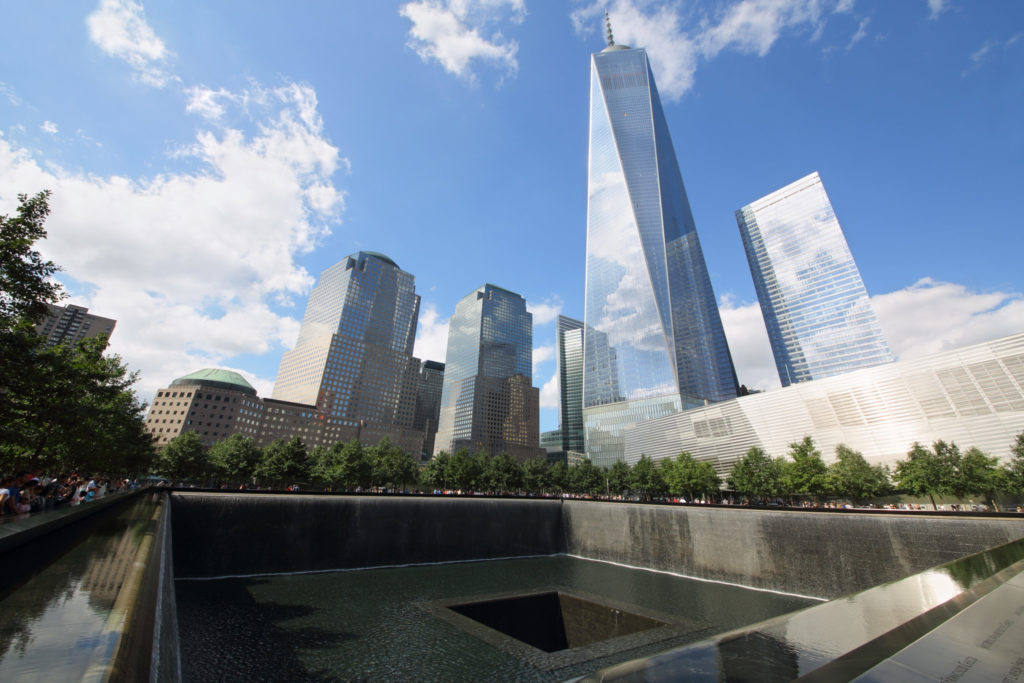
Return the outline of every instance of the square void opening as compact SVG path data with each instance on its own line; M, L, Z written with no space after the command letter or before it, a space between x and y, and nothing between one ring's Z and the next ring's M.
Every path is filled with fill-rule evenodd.
M585 599L560 591L551 591L459 604L448 604L449 609L517 640L548 653L584 647L614 638L666 626L666 622L626 611L620 608Z

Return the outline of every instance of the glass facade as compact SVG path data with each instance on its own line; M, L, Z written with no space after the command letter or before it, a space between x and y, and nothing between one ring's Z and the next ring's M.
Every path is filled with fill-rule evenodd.
M734 368L669 132L645 50L614 46L592 56L591 75L584 370L583 388L586 449L593 459L597 443L606 443L601 460L615 460L623 455L609 444L621 443L621 428L599 435L596 423L609 424L608 420L590 420L597 407L618 403L635 404L601 409L600 414L617 413L616 425L652 411L661 415L667 406L678 406L698 400L718 401L736 397L738 388Z
M424 360L421 364L413 428L424 432L424 442L422 456L427 460L433 452L434 440L437 431L441 397L445 368L445 364L434 361Z
M819 176L815 172L738 210L736 216L782 385L824 378L861 368L892 362L893 358L843 233Z
M557 346L557 363L560 393L559 418L560 450L584 453L583 416L583 322L559 315L556 324Z
M506 452L520 459L539 455L539 390L532 386L532 315L526 309L526 302L520 295L487 283L459 301L450 322L439 423L434 450L452 452L464 447L473 452L484 450L493 455Z
M272 396L276 400L316 407L330 424L354 428L365 445L375 445L382 435L388 435L394 444L411 453L419 453L422 448L422 433L412 429L420 369L418 360L412 357L420 300L414 289L414 276L400 269L389 257L373 252L358 252L325 270L311 293L295 348L283 355Z

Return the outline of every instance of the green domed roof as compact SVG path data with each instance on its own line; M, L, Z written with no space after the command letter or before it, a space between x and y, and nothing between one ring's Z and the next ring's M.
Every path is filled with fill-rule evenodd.
M213 387L237 391L253 396L257 394L256 389L249 384L239 373L228 370L212 368L205 368L176 379L171 382L171 386L184 385L195 385Z
M391 258L384 254L379 252L372 251L368 251L364 250L361 253L371 256L373 256L390 264L396 267L396 268L400 268Z

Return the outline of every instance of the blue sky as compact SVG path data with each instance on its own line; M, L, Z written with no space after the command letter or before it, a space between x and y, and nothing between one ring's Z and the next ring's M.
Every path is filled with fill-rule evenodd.
M71 301L118 320L111 348L143 376L137 388L145 400L176 377L209 365L238 369L269 396L282 352L293 346L309 290L320 271L360 248L384 252L415 277L422 304L416 355L443 361L448 320L458 299L487 281L521 293L534 311L534 384L542 389L542 429L557 427L553 316L583 313L589 54L604 47L603 10L610 9L616 42L648 48L740 380L749 386L770 389L778 384L733 211L813 170L819 170L896 356L910 358L1024 330L1024 276L1019 205L1024 181L1024 4L1015 0L735 0L728 2L473 0L284 3L100 0L0 4L0 20L8 28L0 52L0 214L14 211L17 193L54 192L44 253L62 265Z

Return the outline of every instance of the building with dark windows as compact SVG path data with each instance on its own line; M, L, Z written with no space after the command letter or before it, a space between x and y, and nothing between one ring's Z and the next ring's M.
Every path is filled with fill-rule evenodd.
M445 364L434 361L426 360L421 363L413 426L417 430L423 432L424 436L423 448L421 452L421 459L429 460L433 452L434 442L438 424L445 368Z
M689 203L646 52L613 43L609 32L609 46L591 57L590 112L583 409L586 452L595 463L605 467L624 457L623 429L630 424L708 402L734 398L739 391L736 376Z
M310 295L295 349L283 355L271 399L294 406L302 406L320 416L326 443L356 439L367 446L375 445L385 436L398 447L412 454L421 453L423 434L413 427L421 364L412 356L420 299L414 288L414 277L383 254L361 250L324 271Z
M45 337L47 346L55 346L59 344L72 344L76 342L103 334L110 338L117 321L88 313L88 308L70 304L62 307L54 304L47 304L48 313L45 319L36 326L36 332Z
M559 388L559 426L560 450L580 454L584 453L583 419L583 337L584 323L559 314L556 323L557 369Z
M818 173L815 172L735 211L737 220L782 386L832 376L853 370L891 362L893 358L844 235Z
M519 460L540 456L543 452L539 447L539 390L532 386L532 315L527 311L525 299L515 293L487 283L459 301L450 322L439 422L434 451L454 452L463 447L474 453L483 450L493 455L506 453Z
M170 386L157 392L145 421L145 429L153 436L156 447L162 447L175 437L187 431L195 431L207 447L238 432L259 442L264 406L255 389L237 372L227 370L206 368L189 374L172 381Z

